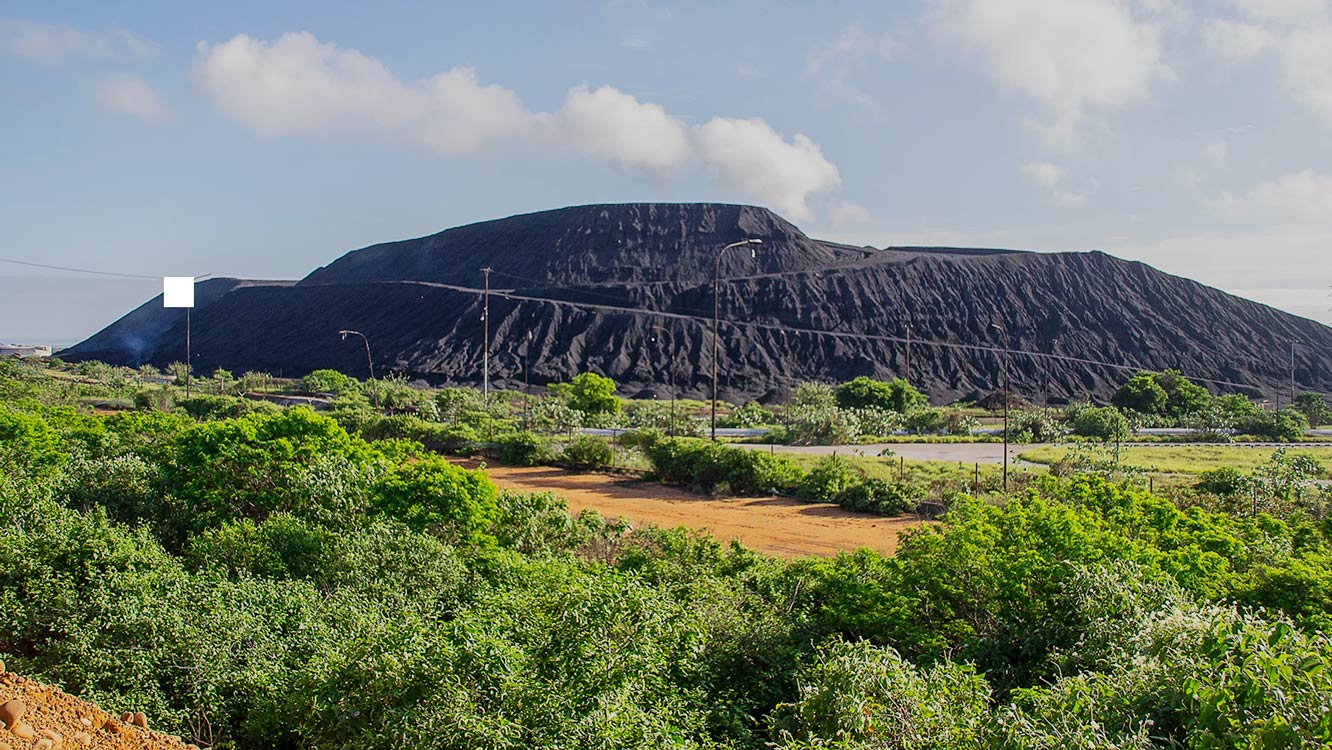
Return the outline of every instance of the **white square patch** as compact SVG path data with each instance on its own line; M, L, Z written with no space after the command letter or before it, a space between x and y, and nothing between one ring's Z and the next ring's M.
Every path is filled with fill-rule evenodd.
M195 281L194 277L163 277L163 299L165 308L194 308L194 289Z

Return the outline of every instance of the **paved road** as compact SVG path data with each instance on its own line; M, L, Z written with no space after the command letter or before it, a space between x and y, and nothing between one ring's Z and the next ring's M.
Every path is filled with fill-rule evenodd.
M1003 443L963 443L929 444L897 443L889 444L845 445L837 446L798 446L759 444L732 444L733 446L766 451L829 455L835 452L841 455L863 455L869 457L876 456L886 449L892 450L892 455L903 457L909 460L932 460L968 463L1001 464L1003 459ZM1042 446L1025 444L1009 446L1010 460L1016 463L1018 452Z
M885 449L893 450L893 455L912 460L927 460L969 463L1002 464L1003 443L950 443L944 444L898 443L890 444L846 445L838 446L798 446L759 444L731 444L737 447L749 448L757 450L824 455L830 454L876 456ZM1123 447L1184 447L1193 445L1207 447L1269 448L1287 447L1293 449L1314 445L1327 447L1328 443L1303 443L1295 444L1261 443L1125 443ZM1018 455L1023 452L1043 447L1062 447L1043 444L1011 444L1009 448L1010 460L1016 464L1026 463L1018 460ZM1071 445L1061 446L1071 450Z

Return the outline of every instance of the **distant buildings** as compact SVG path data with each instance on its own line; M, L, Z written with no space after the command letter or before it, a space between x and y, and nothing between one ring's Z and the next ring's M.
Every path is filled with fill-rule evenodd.
M47 346L33 345L11 344L0 343L0 357L50 357L52 354L52 346Z

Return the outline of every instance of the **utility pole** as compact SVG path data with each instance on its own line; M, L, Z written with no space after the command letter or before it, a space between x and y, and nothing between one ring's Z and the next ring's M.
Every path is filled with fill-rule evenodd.
M906 326L906 344L905 367L905 380L911 383L911 360L912 338L912 325L908 322Z
M483 399L488 399L489 385L489 350L490 346L489 331L489 276L492 268L488 266L481 269L485 277L484 289L483 318L484 325L483 334Z
M524 414L524 431L530 431L530 418L529 403L530 381L529 377L530 369L530 351L533 338L532 334L529 330L526 335L527 345L524 351L524 398L523 402Z
M1289 403L1291 408L1295 408L1296 388L1296 378L1295 373L1296 363L1295 342L1292 341L1290 347L1290 401Z
M755 238L750 238L729 244L721 248L716 255L714 275L714 309L712 375L711 432L711 441L716 442L716 418L718 394L719 327L719 295L720 261L726 250L745 245L751 245L751 258L754 253L753 246L761 244L763 240Z
M1008 354L1006 345L1007 337L1006 329L998 324L991 324L991 327L1002 333L1004 346L1001 350L1003 375L1003 489L1006 495L1008 491L1009 461L1009 413L1010 387Z
M186 329L186 397L190 398L191 393L192 371L192 364L190 346L190 313L191 309L187 306L186 311L187 322Z

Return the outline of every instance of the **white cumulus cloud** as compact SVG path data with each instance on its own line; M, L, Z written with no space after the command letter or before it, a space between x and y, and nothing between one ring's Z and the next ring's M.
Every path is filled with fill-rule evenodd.
M1031 182L1047 191L1055 204L1060 207L1070 208L1086 205L1087 195L1070 190L1065 186L1069 172L1064 168L1049 162L1032 162L1023 166L1022 172Z
M1162 56L1161 37L1163 26L1178 22L1179 16L1169 4L1141 8L1116 0L939 0L934 22L945 38L958 40L979 56L984 71L1003 88L1027 96L1039 104L1043 112L1037 128L1055 142L1065 144L1073 140L1086 115L1093 112L1118 110L1148 97L1153 85L1169 73Z
M447 156L472 153L491 143L530 129L535 122L514 93L498 86L480 84L474 71L462 66L410 84L398 80L382 63L355 50L345 50L320 42L308 32L287 33L272 44L243 34L221 44L200 43L194 66L195 80L221 111L262 136L273 137L330 132L374 135L388 140L425 146Z
M810 138L800 133L787 140L761 119L715 118L692 128L660 106L608 86L571 88L558 112L529 111L515 92L495 84L483 84L473 69L460 66L412 83L400 80L378 60L353 49L343 49L299 31L270 42L243 35L218 44L199 43L193 69L194 81L221 112L259 135L268 138L321 134L364 136L431 150L444 156L467 155L500 148L567 150L648 174L659 182L687 165L705 166L724 184L758 198L794 218L809 217L808 198L840 186L839 172Z
M37 22L21 19L0 19L0 53L10 54L36 63L51 64L73 61L124 59L129 60L142 60L152 57L158 51L155 44L123 29L112 29L100 32L89 32L65 25Z
M605 85L593 91L579 85L569 92L562 107L553 121L560 139L585 154L644 169L662 179L688 159L690 150L688 129L680 119L669 115L661 105L641 102L634 97Z
M124 74L109 77L97 87L96 96L99 102L110 110L135 117L148 122L168 122L172 120L172 114L154 88L140 77Z
M803 134L797 134L789 142L759 118L746 119L718 117L696 128L694 138L699 158L735 189L765 198L780 212L796 219L808 218L811 214L807 202L810 195L830 190L841 184L838 168L825 158L817 144Z

